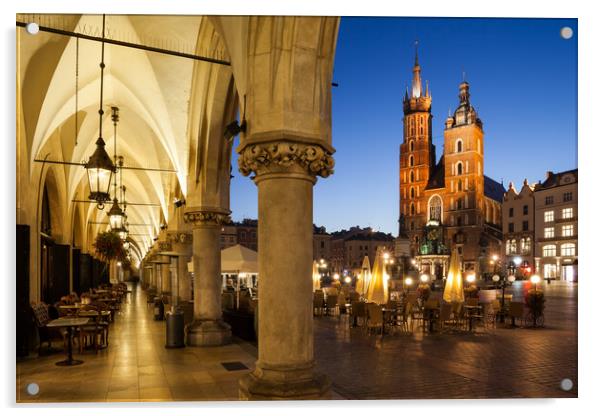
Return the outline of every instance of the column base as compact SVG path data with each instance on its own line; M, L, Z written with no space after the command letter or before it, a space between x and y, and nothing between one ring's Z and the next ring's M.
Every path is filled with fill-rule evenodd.
M264 365L258 364L255 370L241 378L239 382L239 398L242 400L322 400L331 398L331 380L325 375L313 373L313 363L310 365L283 367L273 367L269 368Z
M220 320L194 320L185 328L186 336L186 344L189 346L218 346L228 344L231 342L231 330L230 325Z

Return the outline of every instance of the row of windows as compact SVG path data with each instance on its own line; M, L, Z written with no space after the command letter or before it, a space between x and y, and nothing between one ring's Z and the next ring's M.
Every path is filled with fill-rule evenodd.
M561 226L561 236L564 237L570 237L574 236L574 225L572 224L566 224ZM544 238L554 238L555 236L555 228L553 227L545 227L544 230Z
M528 215L529 209L528 205L523 205L523 215ZM510 208L509 209L509 217L513 217L514 215L514 208L512 207Z
M531 240L528 236L527 238L520 238L520 250L521 254L526 254L530 253L531 249ZM518 254L517 247L517 239L511 239L506 241L506 254Z
M529 221L522 221L522 231L528 231L529 229ZM515 230L514 223L508 223L508 232L513 233L511 232L515 232Z
M563 208L561 212L561 218L564 219L572 219L574 216L574 212L572 207L568 208ZM544 214L544 222L553 222L554 220L554 211L545 211Z
M576 256L576 245L573 243L565 243L560 246L560 256ZM556 257L557 249L556 245L544 245L543 248L543 257Z
M563 195L563 202L569 202L573 200L573 197L572 192L564 192ZM545 199L545 205L550 205L554 203L554 197L553 195L551 196L546 196Z

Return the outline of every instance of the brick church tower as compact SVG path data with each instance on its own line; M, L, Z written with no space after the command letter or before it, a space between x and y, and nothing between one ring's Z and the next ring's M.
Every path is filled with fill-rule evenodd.
M420 269L440 278L445 274L450 249L457 248L465 271L473 271L478 274L486 273L490 256L501 253L501 204L505 190L501 184L484 175L483 125L470 101L469 84L464 80L459 87L459 102L457 108L445 121L443 154L437 163L432 137L431 97L428 88L422 89L421 70L416 52L411 93L406 92L403 100L404 122L403 142L400 147L400 236L404 230L410 242L410 255L420 262Z
M404 127L403 142L400 147L400 222L405 228L406 233L411 243L422 233L422 228L425 224L423 219L427 203L424 193L435 159L435 149L432 143L432 132L431 97L427 86L425 91L422 87L421 70L418 60L417 48L413 70L413 76L411 94L406 91L403 101L404 121Z

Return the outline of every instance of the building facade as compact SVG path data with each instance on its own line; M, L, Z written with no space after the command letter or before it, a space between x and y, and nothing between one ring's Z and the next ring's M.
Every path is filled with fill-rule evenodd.
M332 272L343 273L346 271L350 274L358 274L361 270L362 263L365 256L368 256L371 266L374 262L378 247L384 247L393 257L395 248L395 240L393 236L382 232L374 231L370 228L361 228L356 226L349 229L331 233L331 250L329 262L329 268Z
M411 255L428 265L431 275L442 277L451 248L458 248L464 271L473 270L478 273L485 271L492 255L501 253L501 204L505 190L501 184L484 175L483 125L470 101L469 84L463 80L459 89L459 103L455 111L445 121L443 154L437 163L432 133L431 96L426 83L426 90L422 88L421 70L416 53L413 75L411 94L406 91L403 102L404 119L403 142L400 147L399 189L400 193L400 222L409 238Z
M575 169L558 173L548 172L545 182L536 184L534 192L535 218L535 268L542 278L569 281L578 281L578 170Z
M504 196L502 207L502 218L504 238L504 251L500 261L500 268L505 269L519 277L526 277L535 270L534 254L535 250L534 244L535 240L535 209L534 186L529 185L525 178L522 188L518 192L511 182L508 189Z

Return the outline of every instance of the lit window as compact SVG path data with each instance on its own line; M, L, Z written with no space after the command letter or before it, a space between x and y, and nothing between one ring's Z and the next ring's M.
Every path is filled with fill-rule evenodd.
M569 219L573 218L573 208L565 208L563 209L562 210L562 218L565 219Z
M546 257L552 257L556 256L556 246L554 245L547 245L543 247L543 256Z
M553 238L554 236L554 228L552 227L547 227L545 228L544 229L544 238Z
M565 237L569 237L574 235L574 227L571 223L570 225L563 225L562 228L562 236Z
M553 222L554 220L554 211L545 211L544 214L544 222Z
M522 245L521 250L523 254L527 254L530 253L531 249L531 239L528 237L522 241L521 242Z
M574 243L567 243L561 245L561 255L564 256L575 256L576 251L576 247Z
M517 243L516 239L511 239L510 242L510 250L509 254L513 254L517 252Z

